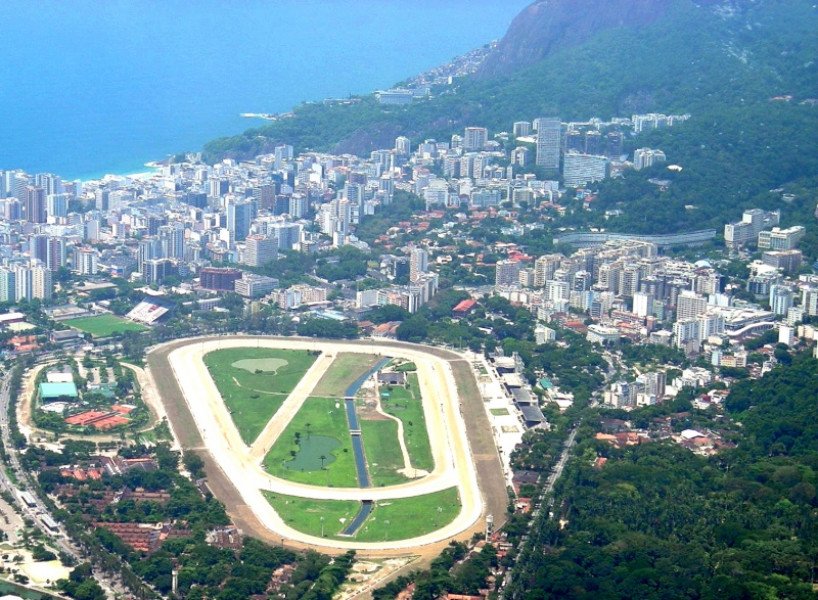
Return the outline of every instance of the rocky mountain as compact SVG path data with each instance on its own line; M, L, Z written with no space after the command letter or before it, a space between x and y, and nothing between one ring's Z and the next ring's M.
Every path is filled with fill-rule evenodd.
M506 34L496 49L481 67L479 75L485 77L507 74L520 68L535 64L556 50L580 45L603 31L624 28L637 30L665 16L672 5L679 3L675 0L538 0L522 11L512 22Z

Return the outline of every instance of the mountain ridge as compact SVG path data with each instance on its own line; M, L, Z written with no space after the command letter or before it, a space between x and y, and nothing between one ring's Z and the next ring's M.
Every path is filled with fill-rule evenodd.
M521 68L535 64L558 48L566 48L580 44L602 31L617 28L639 29L665 16L673 5L677 4L679 0L608 0L601 2L594 0L538 0L527 7L513 19L506 34L478 70L478 77L488 77L507 74Z

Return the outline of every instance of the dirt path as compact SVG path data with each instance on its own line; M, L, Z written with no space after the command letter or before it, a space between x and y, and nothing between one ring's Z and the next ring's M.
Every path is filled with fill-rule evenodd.
M406 477L411 479L425 476L429 474L427 471L414 468L411 463L411 458L406 443L403 421L399 418L386 412L382 406L380 392L380 386L377 381L377 376L375 379L375 411L387 418L397 423L397 435L399 444L403 458L404 465L403 469L399 469L398 472Z

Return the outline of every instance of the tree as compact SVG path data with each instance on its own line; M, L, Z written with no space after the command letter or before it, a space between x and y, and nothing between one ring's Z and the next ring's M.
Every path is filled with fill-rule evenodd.
M405 321L397 328L396 334L398 339L402 341L417 342L421 342L425 340L428 334L429 323L425 317L416 314Z

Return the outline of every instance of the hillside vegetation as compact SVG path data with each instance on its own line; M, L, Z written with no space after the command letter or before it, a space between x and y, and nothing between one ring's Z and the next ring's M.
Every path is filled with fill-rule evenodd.
M730 599L775 598L805 599L816 598L811 584L818 547L816 499L816 386L818 382L818 360L800 355L791 365L779 367L759 381L737 383L727 403L728 414L743 424L744 433L736 448L705 459L673 444L651 443L617 451L586 437L558 487L556 498L564 529L556 519L542 520L532 531L534 551L521 555L508 596L523 599L546 598L683 598ZM590 466L597 451L607 455L608 461L601 470ZM639 419L639 411L629 417Z

